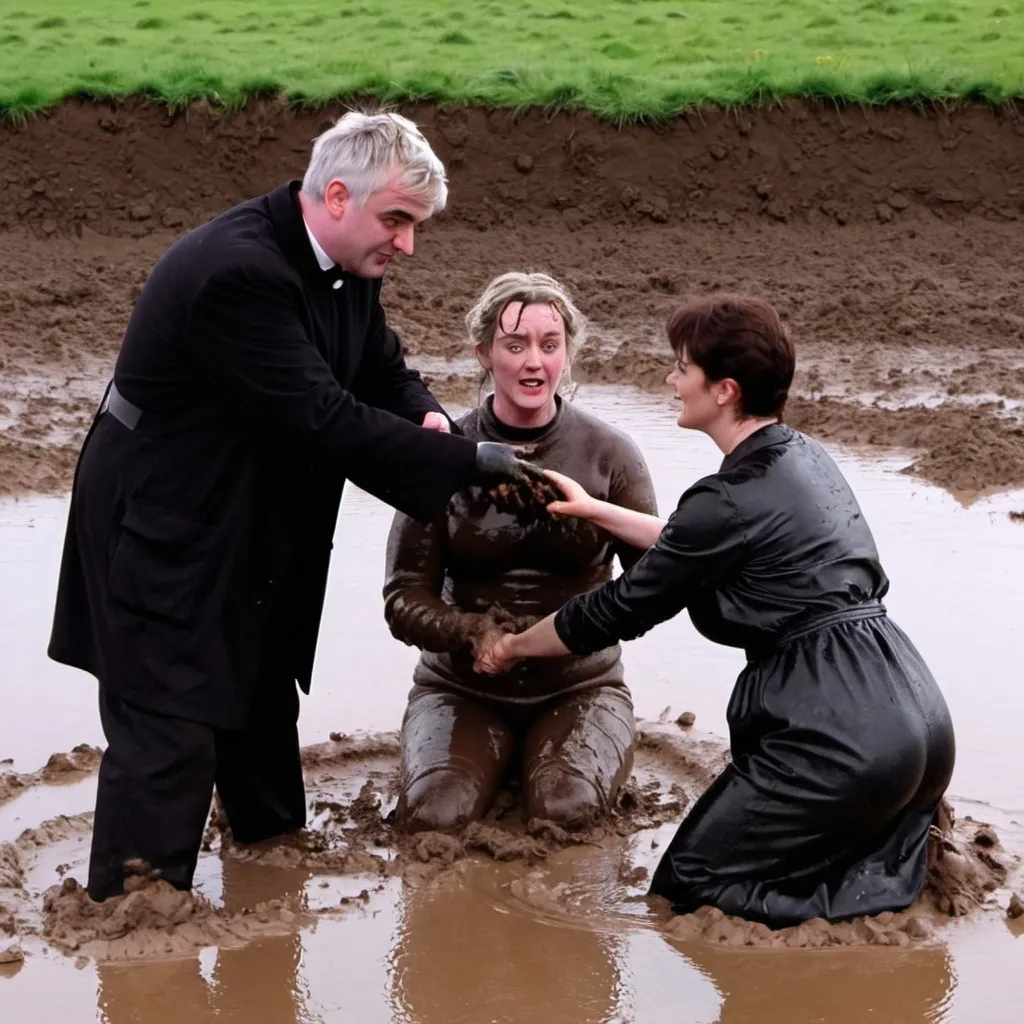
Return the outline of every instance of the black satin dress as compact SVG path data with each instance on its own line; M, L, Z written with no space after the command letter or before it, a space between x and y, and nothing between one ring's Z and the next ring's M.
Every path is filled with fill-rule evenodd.
M817 917L833 920L905 908L918 896L925 877L929 828L953 771L955 739L946 702L920 654L880 603L889 587L868 525L845 478L820 444L783 425L770 425L753 434L724 459L720 470L686 490L657 542L632 568L611 582L569 601L556 615L556 632L573 653L583 654L640 635L686 608L697 630L714 642L746 650L747 662L736 683L727 712L733 761L690 810L653 876L651 892L668 898L680 914L708 905L779 928Z

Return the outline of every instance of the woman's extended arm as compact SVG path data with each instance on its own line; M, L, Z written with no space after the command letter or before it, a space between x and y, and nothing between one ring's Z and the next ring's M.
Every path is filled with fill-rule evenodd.
M653 546L667 522L656 516L637 511L591 497L581 485L569 477L551 470L545 470L545 476L552 480L566 497L564 501L551 502L546 508L554 516L573 516L588 520L633 547L645 550Z
M582 656L638 636L679 613L703 589L716 587L749 556L749 539L744 520L722 484L710 477L689 488L656 541L634 566L610 582L569 600L560 610L519 635L504 637L477 655L478 671L494 673L506 671L512 663L525 657L547 657L570 653Z
M495 675L504 673L517 661L531 657L557 657L571 653L559 637L555 628L555 614L550 614L520 634L506 633L492 639L496 641L485 649L479 650L474 667L475 672Z

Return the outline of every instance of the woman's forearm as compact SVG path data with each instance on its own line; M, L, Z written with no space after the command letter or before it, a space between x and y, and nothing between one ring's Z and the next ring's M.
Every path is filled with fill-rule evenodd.
M465 612L449 604L425 587L407 587L394 591L385 591L385 620L393 636L404 643L424 651L439 653L449 652L465 647L485 624L483 615Z
M538 622L522 633L510 636L510 652L517 660L533 657L552 657L563 656L571 653L559 637L554 627L555 615L551 614Z
M590 521L631 546L643 550L652 546L657 540L666 524L665 520L655 516L619 506L605 501L593 500L593 514L588 517Z

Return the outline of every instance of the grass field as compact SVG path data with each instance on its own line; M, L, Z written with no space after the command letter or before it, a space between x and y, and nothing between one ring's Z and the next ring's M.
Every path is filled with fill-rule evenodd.
M944 98L1000 100L1024 96L1024 0L524 0L206 0L6 0L0 10L0 111L16 116L43 108L70 94L101 96L147 93L175 104L203 95L232 104L255 92L280 91L294 100L315 103L354 93L371 93L383 98L591 108L606 118L665 117L701 101L737 104L794 95L839 98L862 103Z

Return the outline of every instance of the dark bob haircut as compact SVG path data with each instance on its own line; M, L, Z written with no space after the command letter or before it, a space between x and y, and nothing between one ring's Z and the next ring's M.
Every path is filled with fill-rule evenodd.
M667 326L668 339L677 358L686 360L700 367L709 381L715 382L731 378L737 382L741 391L739 413L743 417L782 417L795 369L794 347L775 309L762 299L739 295L719 295L686 305L671 316Z

